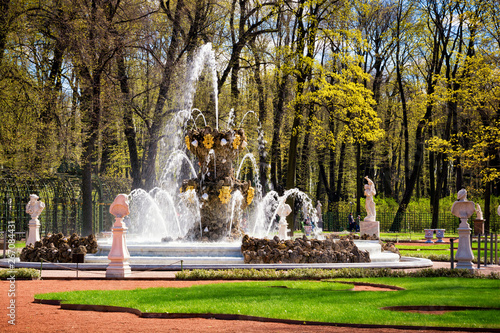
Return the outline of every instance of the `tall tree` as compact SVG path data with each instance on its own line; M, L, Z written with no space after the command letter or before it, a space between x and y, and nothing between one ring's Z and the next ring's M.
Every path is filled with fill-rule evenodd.
M156 100L152 116L148 121L148 141L146 147L146 156L144 166L143 175L146 189L150 189L154 187L156 182L156 172L157 164L158 146L163 134L162 132L168 116L172 114L175 108L170 105L166 107L167 100L172 92L174 76L177 68L181 65L184 60L184 56L191 53L200 43L199 38L207 27L213 4L211 1L205 1L187 2L183 0L179 0L174 4L169 1L160 1L161 13L167 17L169 25L167 28L170 35L167 42L165 58L161 63L162 71ZM160 60L162 58L157 56L156 59Z
M433 98L444 61L445 53L449 46L451 33L452 29L454 8L452 2L442 3L438 3L431 1L426 1L422 6L421 13L425 15L426 24L429 29L429 34L426 40L428 47L425 58L425 69L420 69L425 77L425 86L427 98L425 108L425 113L418 123L415 135L415 144L416 146L413 159L413 167L401 201L395 216L391 229L394 230L399 230L402 219L413 193L416 184L424 163L424 158L425 132L431 130L433 126L428 126L432 118L435 105ZM434 175L431 171L431 182L434 187ZM431 158L431 165L435 164Z

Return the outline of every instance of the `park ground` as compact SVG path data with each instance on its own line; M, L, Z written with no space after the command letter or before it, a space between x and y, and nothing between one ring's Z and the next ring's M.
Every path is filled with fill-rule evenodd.
M359 328L336 326L312 326L248 321L205 319L198 318L190 319L159 319L141 318L131 313L102 312L63 310L58 306L38 304L33 302L35 294L40 293L56 292L78 290L95 290L128 289L158 287L186 287L197 284L220 283L232 283L227 281L183 281L175 280L175 271L132 271L133 280L105 280L105 271L79 271L77 279L75 271L51 270L43 270L41 280L22 280L16 281L15 288L16 312L15 325L9 324L6 314L8 303L11 298L7 296L9 292L10 285L9 281L0 281L0 312L5 313L0 318L0 332L181 332L332 332L345 333L354 331L363 333L374 332L378 333L387 332L404 332L404 330L383 328ZM500 273L500 265L489 265L477 271L479 274ZM433 262L433 268L450 268L450 262ZM416 330L413 332L441 332L433 330ZM371 292L370 288L356 289L361 292Z

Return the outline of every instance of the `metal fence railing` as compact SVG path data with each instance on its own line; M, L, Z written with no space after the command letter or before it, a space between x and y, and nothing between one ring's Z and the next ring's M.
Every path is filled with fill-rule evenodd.
M76 232L80 235L82 226L81 217L82 204L81 195L81 177L62 173L49 177L39 177L31 174L0 170L0 231L6 231L8 222L15 221L15 232L27 232L30 216L25 212L30 193L37 194L46 206L40 217L41 224L40 231L41 235L61 232L66 235ZM113 216L108 213L109 207L118 193L128 193L131 183L129 179L106 179L95 177L93 181L93 232L97 233L104 230L110 230L114 220ZM385 232L389 231L400 232L421 232L431 227L432 217L430 213L406 212L399 224L394 224L395 211L393 212L377 212L377 219L380 223L380 230ZM348 221L349 209L323 213L323 230L328 231L342 231L348 229ZM455 233L460 221L449 212L440 214L437 227ZM495 232L500 231L500 217L493 211L490 216L490 231Z
M26 212L26 204L28 203L30 194L37 194L46 206L40 217L40 235L61 232L66 235L76 232L77 234L81 234L82 222L81 177L65 174L59 174L49 177L40 177L29 174L16 172L10 172L3 170L0 174L0 231L5 231L9 221L14 221L16 232L27 231L30 217ZM117 194L130 191L130 179L106 179L95 177L93 181L93 232L97 233L101 231L110 229L113 223L113 216L106 213Z

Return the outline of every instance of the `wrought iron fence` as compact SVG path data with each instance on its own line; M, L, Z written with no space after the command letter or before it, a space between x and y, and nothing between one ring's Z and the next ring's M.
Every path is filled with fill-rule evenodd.
M397 225L393 224L396 212L377 212L377 219L380 223L380 231L389 232L424 232L424 229L428 229L431 227L432 219L432 214L426 213L409 212L405 213L401 222ZM348 219L349 211L343 212L327 212L323 214L324 231L341 231L348 230ZM460 222L458 218L454 216L450 213L443 213L439 215L438 226L437 228L448 230L447 231L455 233ZM494 233L500 229L500 218L495 214L491 214L490 228Z
M82 226L81 217L81 177L65 174L59 174L49 177L42 177L26 173L0 170L0 230L6 230L8 221L15 221L15 231L20 232L27 230L30 217L25 211L30 194L37 194L46 206L40 217L40 234L44 234L61 232L66 235L75 232L80 234ZM93 233L111 229L113 222L113 216L106 214L116 195L120 193L127 193L130 188L130 181L126 179L111 179L94 177L93 182Z
M82 226L81 219L81 177L61 173L51 177L42 177L25 173L0 170L0 231L6 231L8 221L15 221L15 232L27 231L30 217L25 211L31 193L37 194L47 206L40 217L41 225L40 231L42 235L50 233L62 232L66 235L75 232L80 234ZM114 220L113 216L108 213L109 207L118 193L128 193L131 183L129 179L94 178L93 180L93 232L97 233L104 230L110 230ZM402 221L397 226L393 225L395 212L377 212L377 218L380 222L380 231L415 232L421 232L431 226L432 216L428 213L408 212L404 214ZM348 229L348 210L340 211L323 213L324 231L342 231ZM438 227L455 233L460 221L450 213L441 213L438 223ZM493 232L500 230L500 217L492 211L490 227Z

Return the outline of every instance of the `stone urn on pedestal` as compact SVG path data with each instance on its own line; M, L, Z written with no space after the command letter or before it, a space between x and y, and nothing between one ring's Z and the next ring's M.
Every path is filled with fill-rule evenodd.
M110 208L110 212L115 218L115 222L112 228L113 239L112 242L112 246L108 255L109 263L106 269L106 278L123 278L131 275L131 269L128 260L131 258L126 244L126 234L128 229L122 219L129 214L129 204L127 194L119 194L111 205Z
M26 241L26 245L32 244L35 245L35 242L40 241L40 233L39 235L40 222L38 218L42 212L44 210L45 206L44 202L37 200L40 198L35 194L30 194L30 200L26 206L26 213L30 215L31 217L28 225L29 229L28 233L28 237Z
M241 238L243 234L240 223L241 219L241 212L252 203L255 191L250 182L243 182L234 177L233 162L241 151L247 146L246 136L243 129L222 131L208 126L202 129L190 130L185 138L186 147L198 158L200 169L198 176L192 179L184 180L181 190L188 198L192 195L196 195L197 200L189 200L193 203L198 202L200 206L201 225L197 223L187 234L191 237L190 241L205 241L209 242L225 240L235 240Z
M471 229L467 220L471 217L475 210L474 202L467 200L467 191L463 189L458 192L457 199L452 206L451 213L460 218L460 224L458 229L459 237L459 242L457 252L454 258L457 260L457 264L456 268L473 270L474 268L472 261L474 257L471 246L470 236L471 232Z
M365 188L364 192L366 199L365 207L366 209L367 215L364 220L360 222L360 236L367 235L371 237L374 236L378 239L380 238L380 225L379 221L376 221L376 210L375 203L373 198L376 194L376 190L373 182L369 177L365 177L368 183L363 187Z
M424 229L425 236L426 242L424 243L433 243L433 240L432 240L434 236L434 229Z

